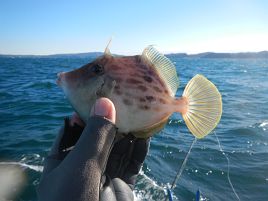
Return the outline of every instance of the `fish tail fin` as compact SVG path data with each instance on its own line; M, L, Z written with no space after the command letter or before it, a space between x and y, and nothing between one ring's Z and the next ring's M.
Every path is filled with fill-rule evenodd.
M187 100L187 105L186 109L182 113L183 118L188 128L193 135L198 138L202 138L208 134L216 127L220 120L222 113L222 100L221 95L215 85L202 75L198 74L192 78L188 83L183 93L183 98Z

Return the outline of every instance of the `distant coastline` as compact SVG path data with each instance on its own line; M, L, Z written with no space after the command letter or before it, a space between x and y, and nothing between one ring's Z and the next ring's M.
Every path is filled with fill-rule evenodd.
M268 59L268 51L262 51L258 52L249 52L231 53L223 53L207 52L196 54L177 53L171 54L166 55L170 57L183 58L220 58L239 59L247 59L252 58L250 59L264 58Z
M65 53L61 54L57 54L45 55L14 55L4 54L0 54L0 58L3 57L10 57L23 58L32 57L49 58L66 58L73 57L80 58L97 57L103 55L103 52L90 52L86 53L79 53L67 54L69 53L63 54Z
M220 58L233 59L268 59L268 51L262 51L258 52L250 52L230 53L223 53L207 52L195 54L179 53L175 53L165 54L170 58L174 57L179 58L201 58L216 59ZM11 57L22 58L32 57L53 58L64 58L73 57L80 58L97 57L103 55L103 53L101 52L89 52L87 53L82 53L66 54L62 54L42 55L10 55L0 54L0 57Z

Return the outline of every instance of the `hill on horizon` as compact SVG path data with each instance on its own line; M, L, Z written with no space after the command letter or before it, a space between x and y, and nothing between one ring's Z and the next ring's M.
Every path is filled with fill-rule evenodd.
M245 59L250 58L254 59L261 58L268 59L268 51L262 51L258 52L249 52L229 53L225 53L207 52L195 54L180 53L176 53L164 54L170 58L174 57L179 58L225 58L236 59L234 58ZM98 57L104 54L102 53L104 52L89 52L85 53L69 53L45 55L18 55L0 54L0 57L17 57L21 58L32 57L53 58L62 58L75 57L79 58ZM118 57L119 55L114 54Z
M267 58L268 60L268 51L262 51L258 52L248 52L230 53L223 53L207 52L195 54L177 53L168 54L169 57L177 57L186 58L231 58L229 59L236 58L241 58L239 59L248 58Z

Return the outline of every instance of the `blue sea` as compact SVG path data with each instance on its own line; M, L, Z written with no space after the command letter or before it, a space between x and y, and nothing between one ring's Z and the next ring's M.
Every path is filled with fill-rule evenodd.
M211 134L195 143L184 170L173 191L174 200L188 201L195 200L195 194L199 188L201 195L201 200L222 201L231 201L237 199L228 181L228 165L225 155L230 160L229 173L232 184L241 200L248 200L261 201L268 200L268 60L262 59L197 59L171 57L175 64L180 78L180 87L176 95L180 97L186 84L195 74L203 74L217 86L222 95L223 103L223 116L217 128ZM14 194L18 191L17 196L12 200L29 201L37 201L36 188L40 179L44 160L65 117L71 115L73 111L60 88L55 84L56 74L62 71L68 71L86 64L95 58L60 57L56 58L44 57L0 57L0 167L18 167L24 174L24 186L20 191L13 189ZM185 124L179 114L173 114L164 129L152 138L149 152L139 176L135 189L137 200L164 200L167 196L165 192L166 187L171 184L188 151L190 146L194 139L187 129ZM220 150L216 136L218 136L224 153Z

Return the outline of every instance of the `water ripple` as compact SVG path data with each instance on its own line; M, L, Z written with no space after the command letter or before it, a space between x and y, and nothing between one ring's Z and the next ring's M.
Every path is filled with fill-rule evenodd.
M176 95L181 96L187 82L196 74L203 74L216 84L222 94L223 102L223 114L222 119L216 130L224 151L230 160L230 176L237 191L242 200L267 200L268 168L268 118L267 114L268 108L268 60L210 59L191 59L171 58L176 65L180 76L180 87ZM25 191L20 196L21 200L36 200L35 188L38 185L44 158L47 154L51 146L59 128L63 123L63 118L72 114L72 108L64 97L62 91L55 85L56 73L63 71L68 71L83 65L94 58L49 58L36 57L32 58L0 58L0 159L1 163L20 166L28 177L28 185ZM135 188L136 196L142 200L163 200L166 196L164 190L168 184L173 180L178 168L181 164L194 138L189 132L179 114L173 114L164 129L152 138L150 150ZM226 161L219 148L214 135L209 135L204 139L198 140L193 149L185 169L174 190L175 200L193 200L197 189L200 189L202 200L236 200L227 181L227 166Z

